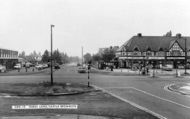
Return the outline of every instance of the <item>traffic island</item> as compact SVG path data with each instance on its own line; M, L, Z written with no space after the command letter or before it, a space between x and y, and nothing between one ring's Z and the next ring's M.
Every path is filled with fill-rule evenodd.
M190 95L190 83L175 83L177 84L172 84L167 87L169 89L167 90L173 91L179 93L183 95Z
M28 84L24 83L12 84L0 84L0 94L6 95L5 94L12 96L58 96L69 95L73 95L90 92L96 90L92 87L89 87L85 85L81 84L62 83L55 83L52 86L50 82L43 82L41 83L36 83Z
M74 119L82 119L86 118L101 119L159 119L159 117L157 117L145 111L135 107L130 104L123 101L107 93L100 90L96 90L92 88L89 89L91 90L95 90L88 93L83 93L78 95L60 96L40 96L42 97L37 96L27 97L19 96L18 98L12 97L1 97L0 99L3 103L0 104L0 115L8 118L9 117L19 117L13 119L32 119L36 117L40 116L43 117L38 119L50 118L51 117L52 119L64 117L67 114L76 115L78 116L71 118ZM73 109L61 108L52 108L52 104L53 106L58 105L77 105L77 108ZM82 85L79 86L84 86L83 91L88 86ZM38 107L40 104L43 108ZM13 106L18 108L10 108L13 107ZM70 119L70 118L65 117L65 118ZM81 116L81 115L85 115L86 116ZM34 86L33 84L31 87ZM15 91L18 90L17 88ZM20 83L19 86L21 85Z
M26 72L27 71L22 70L24 71L20 72L22 71L18 72L17 70L7 71L9 72L0 73L0 76L21 76L30 75L43 74L48 73L48 70L46 69L42 70L38 70L32 71L31 70Z

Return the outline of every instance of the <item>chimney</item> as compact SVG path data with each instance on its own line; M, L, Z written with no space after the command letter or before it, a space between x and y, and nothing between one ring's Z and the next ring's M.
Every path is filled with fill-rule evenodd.
M176 35L177 38L181 38L181 34L179 33L177 34Z
M137 34L138 37L142 37L142 34L140 33Z

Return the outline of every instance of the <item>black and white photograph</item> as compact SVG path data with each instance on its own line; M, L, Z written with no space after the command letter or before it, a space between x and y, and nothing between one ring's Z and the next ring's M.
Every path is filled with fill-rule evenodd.
M0 0L0 119L190 119L190 0Z

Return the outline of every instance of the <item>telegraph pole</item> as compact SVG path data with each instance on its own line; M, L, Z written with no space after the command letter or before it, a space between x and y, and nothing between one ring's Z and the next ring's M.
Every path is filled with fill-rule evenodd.
M53 59L52 54L53 50L52 52L53 48L53 35L52 30L54 26L55 25L51 25L50 27L51 31L51 85L53 85L53 68L52 64L53 66L53 60L52 62Z

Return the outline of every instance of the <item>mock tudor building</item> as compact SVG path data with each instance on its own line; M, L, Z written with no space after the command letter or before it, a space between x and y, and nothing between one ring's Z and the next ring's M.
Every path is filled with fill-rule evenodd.
M2 65L6 66L7 69L13 68L14 66L18 61L18 51L16 51L5 49L0 48L0 65Z
M175 68L180 66L184 66L187 61L188 64L190 57L190 37L183 36L180 34L175 35L177 36L170 36L172 35L166 36L144 36L140 33L136 35L138 36L134 36L125 43L120 47L116 54L116 59L118 59L120 67L127 68L131 68L135 65L140 65L145 66L149 64L151 64L151 65L159 68L159 67L167 64L171 64Z

